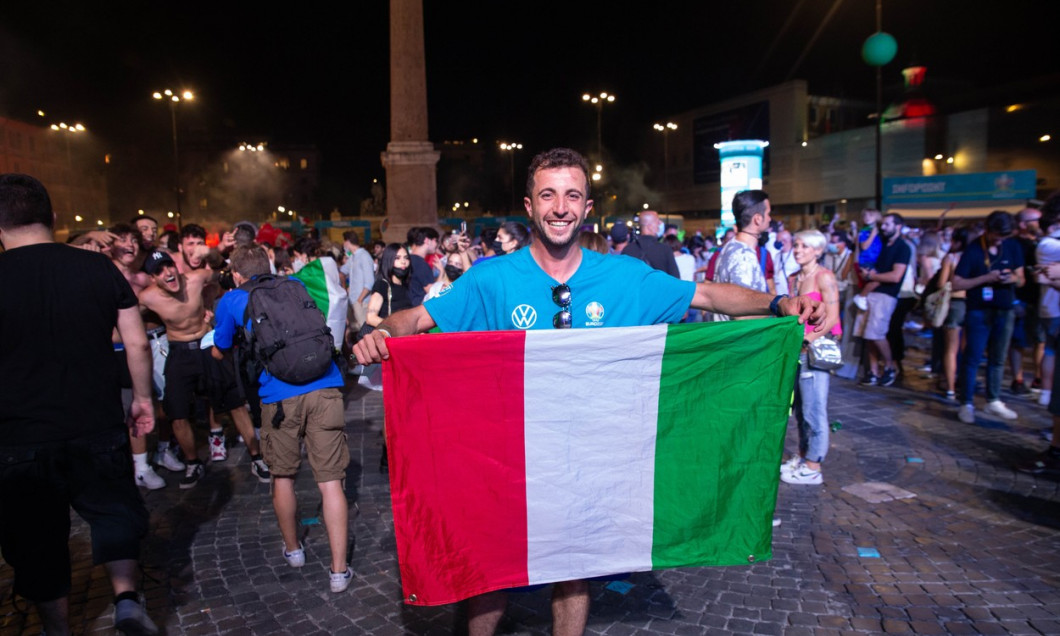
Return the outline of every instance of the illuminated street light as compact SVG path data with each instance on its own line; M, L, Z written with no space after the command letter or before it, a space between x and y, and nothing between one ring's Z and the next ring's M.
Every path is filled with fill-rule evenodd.
M195 98L191 90L184 90L178 95L168 88L160 92L156 90L152 95L153 99L161 101L165 99L169 103L171 114L173 148L174 166L174 190L176 198L176 215L179 230L182 226L181 199L179 165L179 149L176 110L176 104L185 101L191 101ZM172 212L169 217L172 218Z
M668 136L670 132L679 129L676 124L668 121L664 124L660 123L653 123L653 129L662 133L664 145L664 202L669 194L668 143Z
M499 147L502 152L507 152L509 156L510 172L510 182L511 204L510 210L515 210L516 206L515 184L514 175L514 151L523 149L523 144L519 143L507 143L502 141L498 143Z
M1049 134L1045 134L1038 138L1040 142L1047 142L1051 140L1051 135Z
M598 157L602 158L602 108L605 103L614 103L616 96L606 92L602 92L597 96L593 96L587 93L582 95L583 102L590 104L596 107L597 111L597 151Z

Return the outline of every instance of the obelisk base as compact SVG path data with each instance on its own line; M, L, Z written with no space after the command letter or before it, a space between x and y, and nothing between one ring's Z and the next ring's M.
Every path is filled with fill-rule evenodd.
M383 235L386 242L404 243L408 229L418 226L437 226L436 165L441 155L430 142L414 141L399 142L391 141L381 156L381 161L386 171L387 193L387 212L388 226Z

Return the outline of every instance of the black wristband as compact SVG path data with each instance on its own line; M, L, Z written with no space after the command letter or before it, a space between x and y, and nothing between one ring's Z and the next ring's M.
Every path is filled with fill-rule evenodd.
M783 299L790 297L786 294L782 294L774 297L769 306L770 313L777 317L781 317L782 315L779 310L779 302Z

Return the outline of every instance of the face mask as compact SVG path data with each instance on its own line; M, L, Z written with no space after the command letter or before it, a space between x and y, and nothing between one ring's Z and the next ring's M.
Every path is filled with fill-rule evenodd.
M661 238L663 237L665 232L665 228L663 224L659 223L656 233L657 238Z
M775 249L780 250L783 248L783 242L779 240L775 240L777 241L774 241L773 245Z
M505 254L505 251L500 240L494 240L492 244L492 248L496 255L501 255Z
M408 273L408 269L406 268L392 267L392 275L402 280L406 277Z
M304 268L306 264L304 260L298 259L294 259L292 263L292 268L295 273L299 272L303 268Z
M767 233L763 232L757 236L757 242L759 247L765 247L768 243L769 237Z
M827 252L833 254L837 254L838 252L838 244L833 243L829 243L827 246Z
M459 278L462 274L463 270L455 266L450 265L446 265L444 269L447 277L451 282Z

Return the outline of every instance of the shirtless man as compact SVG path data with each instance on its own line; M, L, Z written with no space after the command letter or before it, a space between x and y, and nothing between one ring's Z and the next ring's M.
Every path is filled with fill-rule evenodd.
M198 458L190 422L195 391L200 382L206 387L215 413L228 412L247 445L250 454L252 474L264 483L269 483L270 475L260 453L253 426L232 376L209 353L210 346L202 347L202 339L211 330L202 292L210 282L212 274L208 269L196 269L182 274L168 253L156 251L147 256L144 269L153 281L139 296L140 307L156 313L166 326L170 349L165 368L166 391L163 401L165 410L172 420L173 431L183 451L186 462L185 476L180 483L181 489L193 488L204 475L203 463Z

